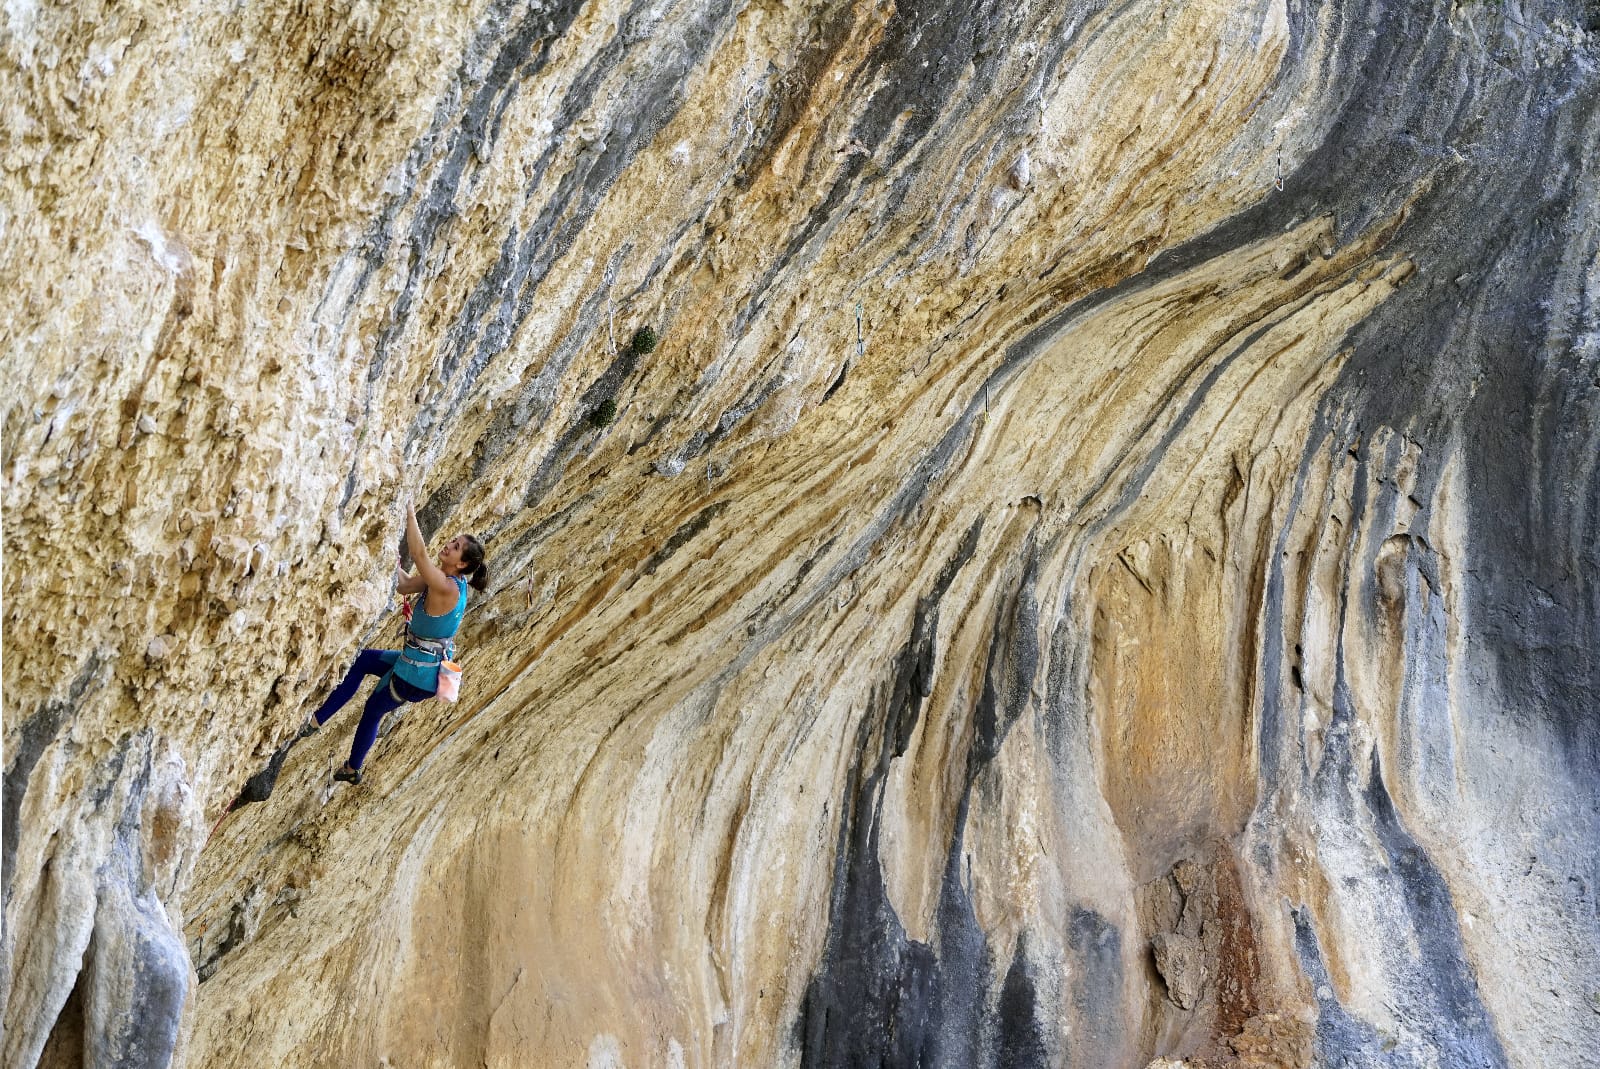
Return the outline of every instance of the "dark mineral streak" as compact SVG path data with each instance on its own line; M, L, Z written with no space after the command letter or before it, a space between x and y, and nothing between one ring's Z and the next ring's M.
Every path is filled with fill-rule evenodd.
M1351 359L1323 401L1301 474L1331 448L1372 462L1364 443L1379 427L1400 431L1433 457L1464 441L1474 556L1485 563L1466 583L1472 612L1486 630L1502 697L1520 716L1550 724L1559 754L1579 779L1600 780L1600 589L1600 358L1600 309L1572 265L1597 259L1595 145L1600 143L1600 81L1593 43L1558 62L1541 61L1513 25L1596 24L1593 5L1553 2L1488 13L1505 37L1480 46L1452 23L1452 5L1290 3L1291 69L1319 36L1335 42L1324 69L1299 74L1336 87L1322 141L1275 195L1209 233L1155 257L1144 270L1057 313L1008 350L1007 359L903 490L911 498L928 489L988 389L1003 390L1041 345L1096 307L1315 216L1332 216L1341 242L1385 226L1382 255L1411 257L1421 277L1350 334ZM933 946L910 941L888 903L878 865L876 812L893 733L885 728L876 758L866 751L843 807L829 944L807 997L798 1033L806 1066L1032 1065L1047 1061L1020 941L991 1017L984 1002L998 956L975 927L959 878L960 818L950 854ZM1303 966L1318 995L1318 1065L1503 1067L1507 1059L1466 961L1454 907L1429 855L1401 824L1374 759L1364 792L1353 792L1348 704L1330 727L1329 754L1309 785L1286 695L1267 688L1258 725L1264 797L1257 818L1270 826L1277 792L1291 786L1320 794L1351 825L1370 828L1396 919L1421 954L1398 965L1409 1031L1402 1045L1347 1012L1332 994L1309 910L1292 912ZM1070 918L1068 982L1078 1019L1098 1021L1103 1034L1076 1038L1068 1065L1118 1065L1121 962L1117 929L1085 909ZM1284 527L1265 584L1264 676L1276 680L1285 661ZM1038 651L1003 643L997 630L986 680L1034 675ZM886 726L899 715L894 696L922 693L914 640L886 691ZM1179 380L1183 415L1162 434L1169 444L1228 364L1225 358L1200 381ZM975 715L974 767L991 754L995 704L987 681ZM1431 550L1415 542L1405 558L1416 583L1436 586ZM979 29L920 42L920 48L965 47L992 28ZM1425 461L1416 494L1425 510L1443 474ZM1139 494L1148 466L1124 486L1102 529ZM1573 810L1578 838L1596 841L1593 806ZM1419 617L1409 640L1425 660L1430 622ZM839 198L832 195L798 242L821 230ZM1319 505L1297 484L1289 516ZM986 1054L949 1036L995 1035ZM909 124L893 148L899 154L929 125ZM1371 559L1351 562L1350 572L1372 571ZM941 53L927 78L947 68Z

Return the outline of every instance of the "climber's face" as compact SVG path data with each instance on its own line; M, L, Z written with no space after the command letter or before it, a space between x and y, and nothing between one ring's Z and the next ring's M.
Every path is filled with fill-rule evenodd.
M462 569L463 564L462 555L465 549L466 541L464 536L457 536L449 541L440 552L438 562L440 569L448 575L458 574Z

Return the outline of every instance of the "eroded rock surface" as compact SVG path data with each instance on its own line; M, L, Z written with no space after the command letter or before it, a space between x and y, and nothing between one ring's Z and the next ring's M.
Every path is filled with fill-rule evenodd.
M253 6L8 5L3 18L5 709L3 1012L5 1065L1173 1066L1572 1067L1600 1045L1600 266L1600 12L1588 1L805 2L311 2ZM462 702L412 706L377 745L360 788L332 787L357 711L289 752L269 798L222 816L364 645L396 641L390 574L404 496L415 491L426 530L485 535L495 580L467 614Z

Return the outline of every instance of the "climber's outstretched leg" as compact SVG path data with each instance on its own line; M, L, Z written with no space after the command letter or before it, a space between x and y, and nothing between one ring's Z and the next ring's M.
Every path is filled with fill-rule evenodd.
M301 737L311 734L329 719L352 698L366 676L382 676L388 673L397 658L397 651L368 648L360 653L345 677L312 716L301 733Z
M392 675L387 675L367 698L361 720L354 735L349 761L344 768L335 773L335 778L353 783L359 783L361 769L367 754L376 740L379 727L384 716L403 705L428 699L432 695Z

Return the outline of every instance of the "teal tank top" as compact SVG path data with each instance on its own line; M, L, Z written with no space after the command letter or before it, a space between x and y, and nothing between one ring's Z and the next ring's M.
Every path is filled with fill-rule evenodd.
M406 646L400 651L393 670L394 675L406 682L431 693L437 690L439 663L454 653L452 638L458 630L467 607L468 589L466 581L459 577L452 577L458 588L457 604L450 612L435 617L426 611L426 593L417 600L408 626Z

